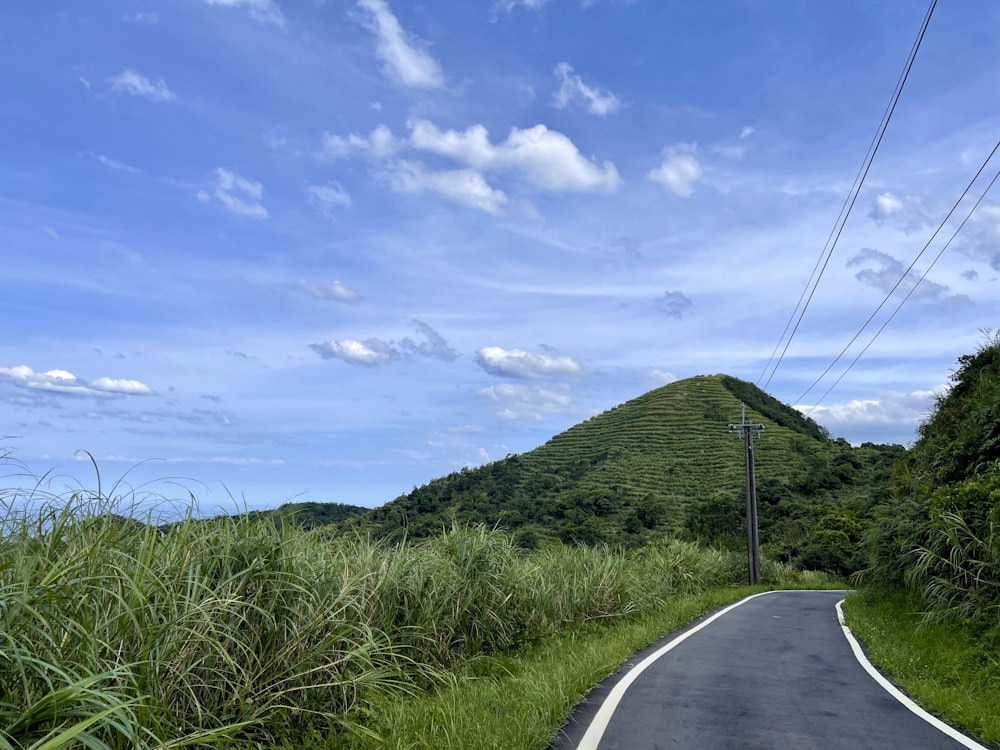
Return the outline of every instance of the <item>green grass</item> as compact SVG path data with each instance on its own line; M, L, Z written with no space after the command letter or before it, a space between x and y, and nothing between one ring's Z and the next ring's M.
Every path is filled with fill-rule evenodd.
M374 740L374 733L397 723L383 718L416 697L484 686L497 674L516 673L525 653L570 634L599 632L600 626L641 620L682 596L739 582L746 575L744 556L668 539L632 552L598 547L552 547L529 553L517 548L509 536L479 527L458 528L416 543L393 544L319 530L308 532L260 515L200 520L190 517L165 526L114 515L123 500L81 491L67 498L0 493L0 615L0 750L48 750L83 746L103 750L155 747L265 747ZM570 696L545 711L561 712L578 692L571 681ZM574 679L593 682L595 665ZM769 564L764 574L775 578L783 569Z
M846 621L857 637L864 643L870 659L921 706L950 724L989 744L1000 747L1000 640L983 637L958 624L926 621L922 616L919 597L895 590L867 589L847 598L845 605Z

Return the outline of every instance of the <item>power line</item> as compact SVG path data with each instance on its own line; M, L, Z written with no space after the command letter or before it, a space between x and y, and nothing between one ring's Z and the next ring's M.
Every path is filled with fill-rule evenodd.
M999 169L986 188L958 227L948 240L928 267L907 293L894 310L855 358L826 391L810 408L805 416L809 416L817 407L833 390L867 351L896 315L914 292L919 285L926 277L940 258L960 232L1000 177ZM994 154L1000 145L1000 141L994 148Z
M931 0L919 32L914 42L889 104L884 112L875 136L869 146L853 185L844 203L810 277L771 356L758 379L758 383L767 371L793 320L798 312L798 317L777 361L762 388L766 390L782 362L811 302L838 242L876 155L907 80L937 4L937 0ZM808 289L809 293L804 305L801 303ZM817 276L816 271L822 259L822 265Z
M960 205L981 175L989 163L1000 148L1000 141L998 141L992 150L946 215L908 267L904 270L900 277L875 309L837 356L820 375L793 403L799 403L817 386L857 340L903 282ZM985 196L985 192L976 203L976 208ZM971 214L971 212L962 223L963 227ZM945 247L954 239L954 234ZM906 298L913 292L912 288Z

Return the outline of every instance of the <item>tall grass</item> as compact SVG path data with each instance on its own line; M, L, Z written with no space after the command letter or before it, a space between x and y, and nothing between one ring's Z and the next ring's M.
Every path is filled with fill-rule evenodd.
M417 544L395 544L303 531L265 517L186 518L168 525L135 521L109 512L118 505L97 493L48 498L28 511L16 511L9 492L0 522L0 750L53 750L64 747L112 748L294 745L304 737L373 734L366 719L386 696L413 693L438 683L445 669L473 658L505 652L561 632L573 624L648 612L677 594L742 581L746 565L740 556L669 540L631 553L602 548L554 547L526 554L506 536L481 528L458 528Z

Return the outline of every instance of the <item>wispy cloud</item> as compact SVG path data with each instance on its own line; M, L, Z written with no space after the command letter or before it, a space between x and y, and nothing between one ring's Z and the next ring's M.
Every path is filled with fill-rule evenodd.
M103 154L88 151L84 153L105 166L114 170L137 174L142 172L142 170L111 158Z
M580 76L574 74L572 66L565 62L560 62L554 70L554 74L560 82L560 86L554 94L555 107L564 108L572 102L580 102L584 104L588 112L601 116L616 112L621 106L620 100L610 92L603 92L584 83Z
M267 209L262 205L263 187L260 182L244 178L234 172L224 168L215 169L216 183L211 195L204 190L197 192L197 197L204 202L208 202L213 196L218 200L229 210L234 213L256 219L266 219L269 215Z
M363 298L357 291L337 279L328 285L320 286L304 280L299 280L298 285L314 298L322 300L329 300L348 303L356 303L361 302Z
M321 150L319 155L330 158L345 158L359 152L376 159L386 158L399 149L401 145L386 125L379 125L366 136L362 136L354 133L345 136L324 132L322 136L322 143Z
M106 398L119 396L140 395L153 395L154 391L147 385L137 380L100 377L92 381L82 379L65 370L57 369L39 373L24 365L8 368L0 368L0 379L28 389L75 396L92 396Z
M270 24L282 27L286 26L286 19L278 3L273 0L204 0L210 5L217 6L246 8L249 12L252 19L259 24Z
M125 94L142 97L151 101L162 102L170 101L176 98L174 94L167 86L162 78L154 82L135 71L131 69L127 69L117 75L110 78L111 92L119 94Z
M306 188L307 198L311 206L330 219L335 216L337 208L348 208L352 205L351 197L343 186L337 182L329 182L324 185L311 185Z
M523 378L538 378L574 374L582 371L581 364L571 357L535 354L519 349L508 350L498 346L489 346L477 350L476 361L484 371L497 376Z
M428 191L439 194L453 203L477 209L493 214L500 214L508 200L504 192L493 188L488 184L482 174L472 169L443 170L437 171L427 169L420 161L399 160L382 172L393 190L406 193L420 193Z
M546 416L569 412L574 406L568 387L563 384L544 385L540 384L520 384L505 383L482 388L477 392L479 396L492 405L497 416L506 421L542 421Z
M376 55L381 60L384 70L390 77L408 87L425 88L435 88L443 86L444 81L440 66L427 50L427 43L408 34L403 28L384 0L357 0L357 5L365 12L364 25L376 35Z
M870 248L864 248L849 260L848 266L870 265L855 273L855 279L882 292L889 293L897 283L905 270L905 277L893 293L899 296L905 295L921 278L916 269L906 270L903 263L889 254ZM912 298L969 306L975 304L968 296L952 294L948 286L924 279L916 289Z

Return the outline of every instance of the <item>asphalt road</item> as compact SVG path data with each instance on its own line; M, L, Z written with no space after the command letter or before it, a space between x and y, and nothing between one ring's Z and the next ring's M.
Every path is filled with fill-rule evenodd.
M825 749L941 750L965 747L909 710L873 680L856 659L838 621L835 606L845 592L788 592L773 592L744 602L680 642L641 671L642 658L699 625L695 623L641 653L587 696L564 729L552 750L598 750ZM611 710L618 682L628 686L606 724L600 715Z

